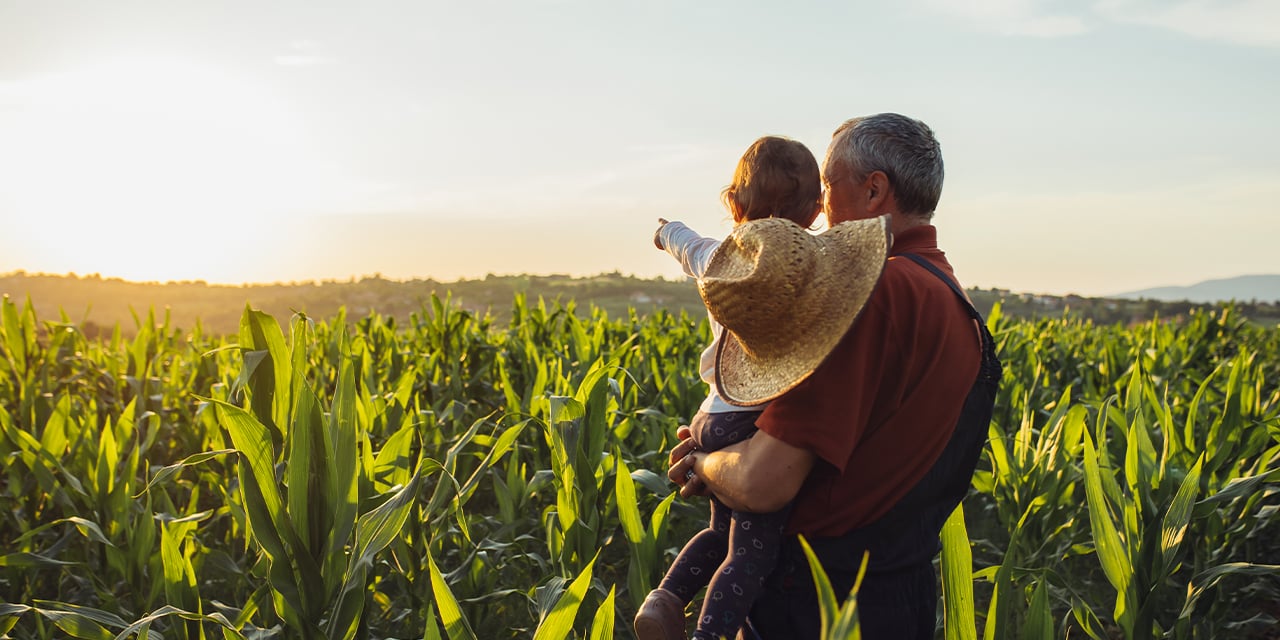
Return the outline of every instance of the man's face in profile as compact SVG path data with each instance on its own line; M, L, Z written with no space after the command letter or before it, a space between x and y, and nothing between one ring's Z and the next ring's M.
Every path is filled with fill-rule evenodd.
M838 162L833 162L828 153L828 159L824 164L822 175L823 189L823 209L830 227L842 222L870 217L866 211L861 209L858 205L865 202L865 198L860 195L863 189L860 181L856 179L852 172Z

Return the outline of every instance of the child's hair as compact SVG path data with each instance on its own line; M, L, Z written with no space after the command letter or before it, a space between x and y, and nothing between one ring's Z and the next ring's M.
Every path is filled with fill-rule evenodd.
M734 217L735 223L772 217L789 219L803 227L809 227L815 220L821 192L818 163L812 153L800 142L779 136L765 136L755 141L746 151L738 162L732 183L722 191L722 200Z

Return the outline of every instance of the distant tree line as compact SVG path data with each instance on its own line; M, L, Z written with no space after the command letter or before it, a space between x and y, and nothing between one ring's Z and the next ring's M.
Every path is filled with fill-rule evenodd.
M167 315L172 326L190 330L198 325L205 333L221 335L235 334L243 308L248 304L281 319L299 311L317 318L328 318L344 307L352 320L374 313L407 321L410 314L430 312L432 295L474 312L491 314L501 323L508 317L516 294L523 294L531 304L573 301L580 312L597 306L613 317L631 311L644 314L660 309L686 313L698 321L705 313L694 282L688 279L641 278L616 272L584 277L561 275L488 275L482 278L443 282L427 279L396 281L376 275L345 281L300 282L237 286L213 285L200 281L141 283L97 276L50 275L16 272L0 276L0 293L20 302L29 299L41 319L65 318L89 333L111 332L118 326L126 336L153 311L159 319ZM1004 315L1029 318L1056 317L1066 314L1086 318L1097 324L1134 324L1155 317L1177 320L1196 308L1215 306L1191 303L1019 294L1000 289L970 289L969 294L980 311L987 313L998 300ZM1280 324L1280 304L1251 301L1234 304L1238 313L1260 324Z

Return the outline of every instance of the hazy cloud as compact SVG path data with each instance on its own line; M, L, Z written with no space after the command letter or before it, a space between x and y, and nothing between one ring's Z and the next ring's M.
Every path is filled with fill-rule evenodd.
M333 59L322 56L306 55L280 55L274 57L273 61L278 65L283 66L311 66L330 63Z
M287 52L274 56L273 60L275 64L282 66L311 66L334 63L335 58L323 54L321 44L312 40L295 40L289 43Z
M691 143L641 143L625 146L612 153L604 153L576 166L556 170L456 180L427 189L408 183L387 183L366 211L370 213L417 212L481 215L488 219L507 219L550 214L566 218L598 215L602 212L627 210L642 202L666 199L680 190L681 179L692 178L708 195L706 201L718 204L719 181L729 179L737 151L727 151L714 145Z
M960 19L979 29L1011 36L1054 38L1082 34L1103 23L1136 24L1164 29L1201 39L1222 41L1249 46L1280 47L1280 2L1269 0L1099 0L1087 5L1076 5L1055 0L923 0L924 5L937 12Z
M1003 35L1033 37L1060 37L1076 35L1089 31L1089 26L1075 8L1067 3L1044 0L924 0L930 8L966 21L981 29L997 32Z
M968 285L1005 287L1015 291L1070 293L1095 296L1145 288L1154 283L1188 284L1247 273L1275 273L1273 240L1280 232L1271 204L1280 198L1280 184L1271 173L1251 171L1228 175L1208 176L1176 186L1160 184L1138 185L1122 190L1082 190L1071 188L1053 192L1012 191L965 195L951 199L937 219L941 235L947 239L947 254L964 267L963 278ZM1123 249L1102 249L1108 238L1124 239ZM1042 242L1048 228L1054 240ZM1248 229L1246 233L1233 233L1232 229ZM1059 221L1046 227L1044 221Z
M1163 28L1201 39L1216 40L1245 45L1271 47L1280 46L1280 4L1272 0L1186 0L1174 2L1147 0L1101 0L1094 5L1096 13L1105 18L1117 22L1140 24Z

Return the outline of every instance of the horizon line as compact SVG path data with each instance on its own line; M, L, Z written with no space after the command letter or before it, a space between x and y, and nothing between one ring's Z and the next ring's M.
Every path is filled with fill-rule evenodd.
M441 280L428 276L405 278L386 277L377 271L371 274L351 275L344 279L333 278L266 282L211 282L203 279L185 280L132 280L116 276L105 276L96 272L90 274L34 272L19 269L0 273L0 279L20 277L68 279L107 282L144 286L202 286L210 288L245 289L275 287L293 287L354 284L370 281L381 281L401 284L432 283L444 285L493 279L528 278L559 278L571 280L587 280L605 277L618 277L643 281L677 283L694 279L688 276L673 279L661 274L648 276L616 270L585 275L576 275L565 273L487 273L482 276L462 276L452 280ZM1241 278L1264 277L1280 277L1280 274L1266 274L1258 273L1205 280L1189 285L1160 285L1111 294L1089 295L1074 292L1060 293L1017 291L1003 287L964 286L971 291L988 291L1020 296L1045 296L1063 298L1126 300L1145 299L1128 297L1145 292L1153 292L1165 289L1188 289L1201 285Z

